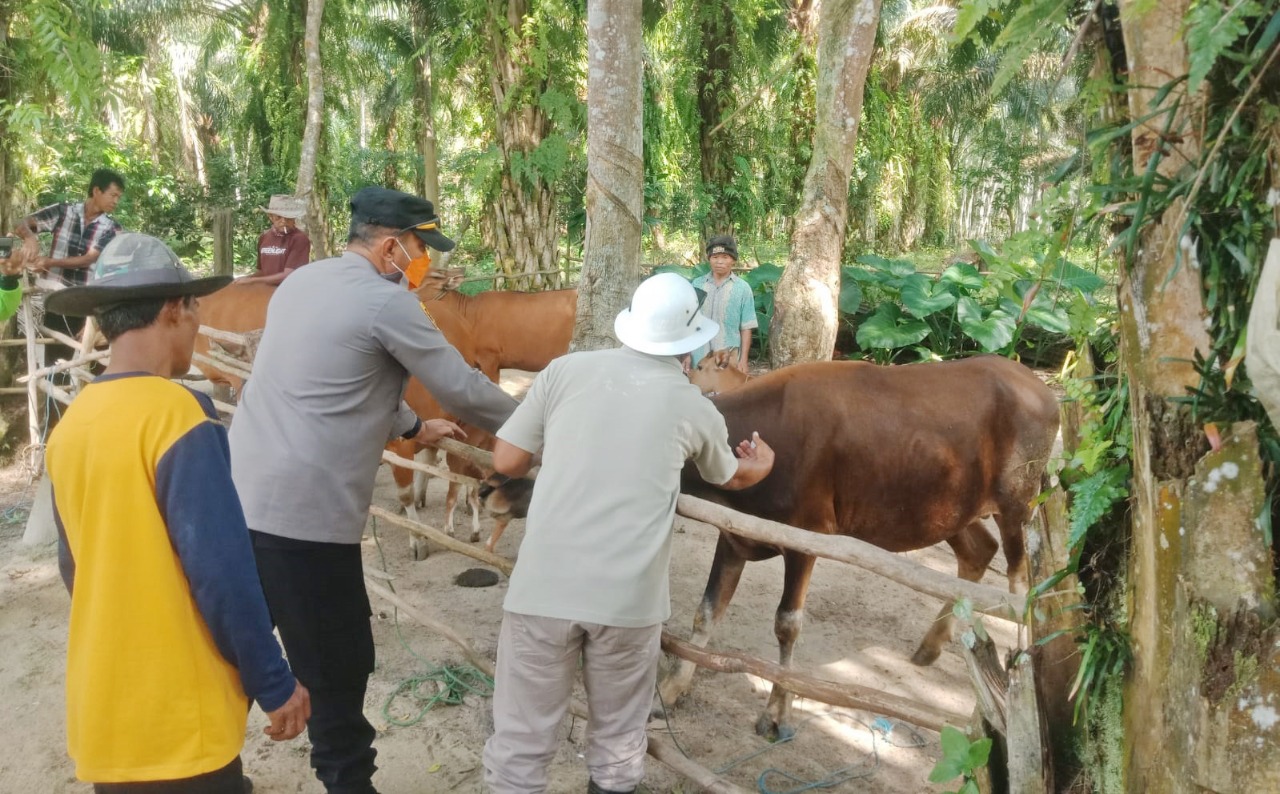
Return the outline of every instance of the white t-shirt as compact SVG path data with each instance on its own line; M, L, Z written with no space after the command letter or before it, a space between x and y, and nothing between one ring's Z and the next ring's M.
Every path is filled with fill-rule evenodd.
M525 533L504 606L510 612L625 627L641 627L661 623L671 615L668 578L673 521L683 465L692 458L706 481L723 485L737 472L737 461L728 442L726 423L712 403L687 381L675 357L646 355L626 348L575 353L556 359L534 381L524 401L498 433L498 437L528 452L544 451L530 506Z

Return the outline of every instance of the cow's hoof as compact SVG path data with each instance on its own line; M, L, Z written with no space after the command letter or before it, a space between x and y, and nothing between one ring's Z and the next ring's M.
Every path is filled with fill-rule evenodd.
M940 655L940 649L936 648L932 648L922 645L917 650L911 658L911 662L918 666L928 666L934 663Z
M757 721L755 728L757 734L772 742L786 741L794 737L795 731L791 726L777 723L775 719L766 712L762 714Z
M429 550L425 541L419 541L411 544L411 555L413 560L420 561L427 559L429 555Z
M470 536L469 543L478 543L480 540L480 532L475 532Z

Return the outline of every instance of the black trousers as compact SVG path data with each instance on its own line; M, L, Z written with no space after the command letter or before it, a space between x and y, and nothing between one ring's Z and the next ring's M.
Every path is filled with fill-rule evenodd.
M374 664L374 649L370 622L371 610L364 584L360 545L302 541L251 531L255 556L267 603L295 676L310 692L312 712L307 729L312 746L311 764L329 794L377 794L370 781L375 770L374 730L362 712L368 680Z
M245 787L241 759L237 756L230 764L216 771L180 780L121 783L94 783L94 794L243 794Z

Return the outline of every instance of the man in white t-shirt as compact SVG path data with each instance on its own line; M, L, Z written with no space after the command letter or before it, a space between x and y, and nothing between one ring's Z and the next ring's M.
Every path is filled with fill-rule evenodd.
M587 762L592 794L633 791L643 778L647 722L658 665L662 624L670 615L668 575L675 508L685 461L693 460L703 479L727 489L745 488L762 480L773 467L773 450L756 436L731 449L724 417L684 376L678 357L703 345L719 328L702 314L694 288L677 274L660 274L642 282L614 324L622 348L563 355L537 376L522 404L499 431L493 459L498 472L516 477L526 473L539 449L542 461L516 566L504 605L493 702L495 732L484 749L485 782L497 794L543 792L580 660L588 696Z

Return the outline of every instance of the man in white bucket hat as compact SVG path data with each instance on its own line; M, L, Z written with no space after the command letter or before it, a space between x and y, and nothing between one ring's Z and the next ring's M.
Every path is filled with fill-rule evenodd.
M731 449L724 417L683 375L679 357L706 343L719 327L699 312L700 301L692 285L677 274L665 273L644 281L615 321L615 333L624 346L610 350L572 353L555 360L536 378L525 399L499 431L493 458L498 473L523 476L540 449L543 461L530 504L525 533L504 605L493 700L495 732L484 748L485 782L493 792L543 792L580 659L589 707L586 759L592 794L633 791L643 779L646 732L660 652L661 625L670 615L668 580L673 522L682 469L691 459L704 479L728 489L745 488L762 480L773 467L773 451L756 435Z
M310 262L311 244L306 233L297 228L296 222L305 215L305 200L289 195L272 195L268 207L258 209L266 214L272 226L261 234L257 246L258 255L256 273L241 280L270 284L279 284L293 271Z

